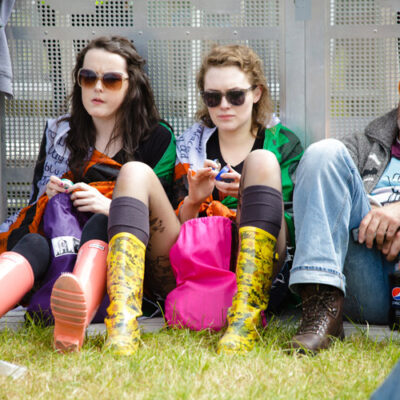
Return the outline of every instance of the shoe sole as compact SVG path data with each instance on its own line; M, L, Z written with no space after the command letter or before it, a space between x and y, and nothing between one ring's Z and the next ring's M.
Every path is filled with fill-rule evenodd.
M61 352L78 352L82 346L85 334L87 317L88 310L83 290L77 278L73 274L65 273L54 284L51 296L51 307L55 322L54 333L54 345L55 349Z
M344 329L342 328L341 332L336 336L329 336L329 343L327 347L323 347L315 349L311 349L305 346L302 342L292 338L292 341L290 342L288 351L289 353L293 352L300 355L309 355L313 356L317 355L319 351L328 349L329 348L333 341L337 339L343 341L345 337Z

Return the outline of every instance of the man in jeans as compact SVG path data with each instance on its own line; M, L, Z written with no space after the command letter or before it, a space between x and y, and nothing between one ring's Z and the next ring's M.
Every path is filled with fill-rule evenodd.
M329 346L333 337L344 338L342 314L354 321L381 324L387 323L390 304L388 275L392 272L400 249L400 154L399 128L400 124L400 106L371 122L362 133L349 135L338 140L326 139L311 145L306 151L298 167L294 197L294 215L296 231L296 249L289 284L290 288L302 297L302 319L296 335L292 338L291 347L298 350L316 352ZM357 228L355 235L354 241L352 231Z

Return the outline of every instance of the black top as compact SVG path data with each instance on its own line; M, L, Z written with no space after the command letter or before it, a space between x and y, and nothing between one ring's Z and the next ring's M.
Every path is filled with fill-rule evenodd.
M157 124L157 125L148 138L140 144L134 155L134 160L143 162L150 166L153 169L163 156L171 142L171 132L161 124ZM86 173L82 180L85 183L105 181L115 181L119 172L119 168L100 164L96 164ZM33 184L34 191L30 203L32 203L37 199L38 191L37 182L41 179L43 175L46 156L46 137L47 125L42 140L39 153L38 160L34 169ZM123 157L123 152L121 149L112 159L120 164L124 164Z
M211 136L208 141L206 147L207 159L213 160L218 159L219 163L220 163L222 168L227 164L222 155L220 150L218 134L218 128ZM257 133L257 136L252 147L251 151L258 149L263 149L263 147L265 136L265 128L260 128ZM244 159L243 161L236 165L231 167L241 175L244 163ZM219 192L215 187L212 195L214 199L219 200Z
M171 143L171 133L163 126L158 124L149 137L149 138L142 142L134 154L134 159L130 161L139 161L145 163L153 169L161 159ZM82 181L86 183L101 181L116 180L119 170L120 169L114 169L114 175L111 170L114 168L107 166L102 166L101 164L97 164L87 171ZM123 150L122 149L111 158L120 164L124 164Z

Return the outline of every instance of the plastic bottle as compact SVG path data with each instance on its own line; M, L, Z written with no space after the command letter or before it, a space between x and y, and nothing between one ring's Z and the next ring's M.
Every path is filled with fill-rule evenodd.
M392 329L400 330L400 262L398 261L395 266L393 274L390 275L390 293L391 305L389 313L389 327Z
M0 376L9 376L15 379L21 378L26 375L27 371L27 368L4 361L0 360Z

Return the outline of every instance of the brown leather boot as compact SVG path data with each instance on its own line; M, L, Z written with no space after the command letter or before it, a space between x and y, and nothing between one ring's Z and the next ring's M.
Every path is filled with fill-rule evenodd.
M297 332L290 344L291 348L302 353L310 352L315 353L322 349L325 349L329 347L333 338L344 339L343 320L343 306L344 296L342 291L332 286L317 284L307 284L301 286L300 293L302 300L302 318Z

